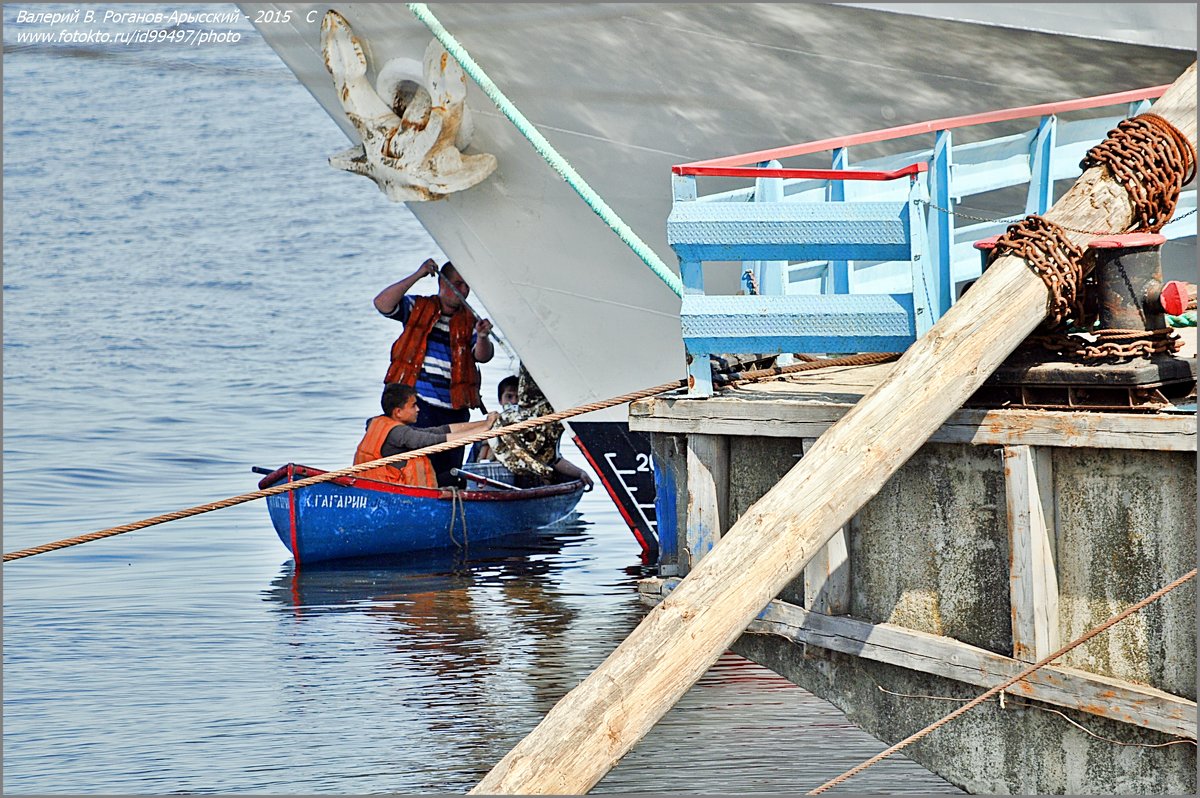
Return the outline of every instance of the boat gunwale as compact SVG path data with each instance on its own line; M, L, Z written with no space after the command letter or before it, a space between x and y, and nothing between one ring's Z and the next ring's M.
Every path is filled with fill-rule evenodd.
M550 497L568 494L583 490L584 486L580 479L564 483L514 490L479 490L457 489L458 500L477 502L506 502ZM419 498L446 501L452 500L455 489L447 488L428 488L390 483L359 476L350 475L331 479L319 484L328 484ZM292 463L288 463L263 477L258 484L259 489L266 489L281 482L321 475L329 471Z

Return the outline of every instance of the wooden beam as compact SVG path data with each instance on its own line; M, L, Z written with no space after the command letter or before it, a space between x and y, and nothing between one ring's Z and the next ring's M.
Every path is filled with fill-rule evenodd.
M1010 587L1013 643L1013 657L1026 662L1036 662L1059 648L1059 607L1055 544L1055 514L1050 451L1027 446L1010 446L1003 449L1007 518L1010 547Z
M776 599L747 627L747 632L779 635L793 641L987 688L999 684L1022 670L1028 664L956 640L889 624L873 624L851 618L826 616ZM1161 690L1068 667L1046 666L1005 691L1012 695L1072 709L1193 740L1197 739L1196 702ZM645 579L638 584L643 603L656 604L678 584L678 580Z
M1177 451L1197 451L1197 419L1195 414L1162 414L967 408L955 412L929 437L930 442L987 445L1019 445ZM804 402L800 387L794 396L777 391L767 400L726 400L718 396L701 402L676 402L670 399L657 399L638 403L637 415L630 413L630 428L642 432L681 434L701 431L711 434L780 437L818 437L848 413L854 405Z
M805 608L826 615L843 615L850 611L851 587L847 533L853 524L853 520L838 531L814 556L804 568L804 586ZM806 451L815 443L815 439L804 439L801 444Z
M626 754L706 671L785 585L797 576L815 553L855 514L1046 317L1049 293L1044 283L1020 257L1005 256L992 263L967 294L897 361L890 375L822 436L815 447L740 519L668 597L655 608L592 674L555 705L539 725L504 757L471 791L480 794L573 794L587 792ZM1133 214L1127 192L1112 180L1106 168L1090 168L1045 217L1079 230L1125 230ZM1196 68L1194 63L1153 108L1195 141ZM1069 233L1078 244L1091 239L1087 234Z
M813 611L828 615L843 615L850 610L850 582L846 527L841 527L825 546L818 551L804 568L805 605Z
M729 462L729 440L722 436L689 434L687 440L686 464L688 504L686 518L686 551L681 553L681 573L687 573L706 554L714 547L727 527L728 516Z

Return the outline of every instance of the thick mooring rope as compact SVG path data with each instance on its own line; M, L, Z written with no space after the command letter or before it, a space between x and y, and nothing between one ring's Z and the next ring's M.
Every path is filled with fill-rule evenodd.
M651 270L677 296L683 296L682 282L657 255L621 218L554 148L539 131L503 93L464 48L423 3L410 3L406 6L430 31L501 111L527 139L538 153L579 195L584 201Z
M524 431L680 388L687 384L682 379L604 400L582 405L502 427L472 434L455 440L387 457L233 497L163 514L131 523L4 554L2 561L6 562L101 539L295 490L386 465L402 462L420 456L446 451L501 436ZM898 353L850 356L802 363L791 366L741 374L731 385L768 377L828 367L859 365L898 358Z
M520 422L504 427L472 434L458 439L387 457L241 495L156 516L135 522L34 547L4 554L2 561L6 562L112 536L290 491L354 474L384 465L402 462L416 457L450 450L498 436L522 431L553 422L618 405L681 387L683 381L676 381Z
M1113 617L1093 628L1080 637L1023 670L1016 675L989 690L958 709L871 758L807 793L813 795L820 794L839 784L924 737L1004 690L1155 601L1195 577L1198 571L1194 569Z

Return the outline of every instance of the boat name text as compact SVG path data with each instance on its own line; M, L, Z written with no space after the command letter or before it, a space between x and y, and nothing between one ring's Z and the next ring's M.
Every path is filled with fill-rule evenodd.
M303 505L308 508L321 509L362 509L368 506L368 497L364 495L351 496L333 495L319 495L317 496L304 496Z

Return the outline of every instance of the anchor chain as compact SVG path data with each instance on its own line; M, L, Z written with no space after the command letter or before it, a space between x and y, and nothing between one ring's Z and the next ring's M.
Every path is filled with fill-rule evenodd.
M1090 298L1095 281L1088 273L1084 251L1066 238L1066 229L1035 215L1009 227L992 252L989 262L1008 252L1023 258L1045 283L1050 293L1049 319L1039 332L1027 339L1022 348L1041 347L1066 358L1087 362L1133 359L1175 353L1184 345L1171 327L1153 330L1092 329L1098 316L1095 300ZM1133 206L1133 229L1157 232L1172 218L1181 189L1196 176L1196 151L1186 136L1163 117L1148 113L1120 122L1104 141L1089 150L1079 165L1083 169L1103 165L1126 190ZM1065 332L1069 320L1077 330L1094 332L1094 342Z
M1116 181L1126 189L1133 207L1133 229L1157 232L1172 218L1181 189L1195 176L1196 151L1186 136L1167 120L1157 114L1146 113L1123 121L1110 131L1106 140L1090 149L1080 163L1081 169L1105 165Z
M1029 336L1025 345L1041 347L1062 357L1088 361L1122 360L1136 358L1148 358L1157 354L1172 354L1183 348L1183 341L1170 327L1149 331L1143 330L1103 329L1094 331L1095 342L1090 342L1083 338L1061 332Z
M1061 327L1069 320L1081 323L1086 313L1082 299L1084 250L1069 239L1061 227L1037 215L1030 215L1020 222L1009 226L1006 232L998 240L989 257L989 265L1000 257L1010 254L1022 258L1043 281L1050 293L1048 325L1050 329Z

